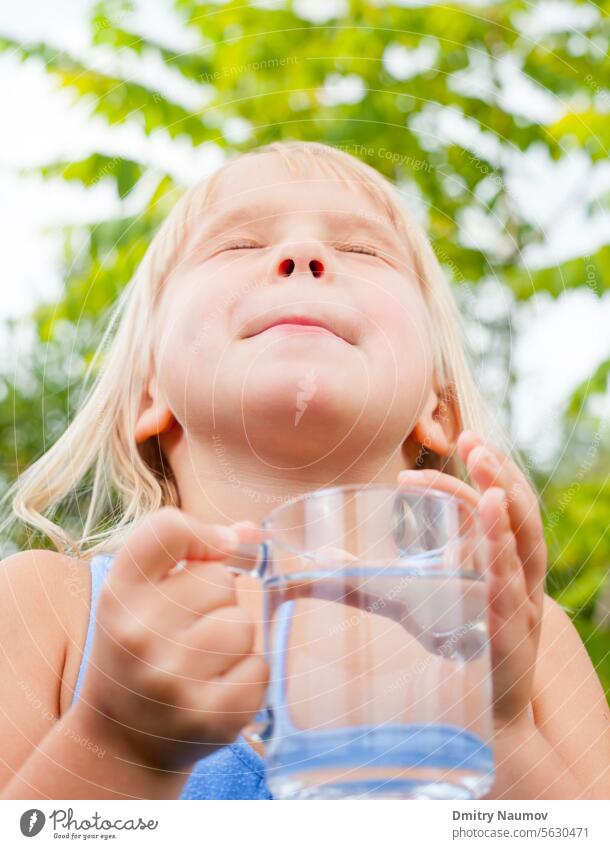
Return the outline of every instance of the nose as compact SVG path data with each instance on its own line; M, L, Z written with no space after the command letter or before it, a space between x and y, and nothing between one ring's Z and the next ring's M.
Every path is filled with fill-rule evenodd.
M294 245L290 248L280 248L279 256L276 260L276 275L283 278L295 276L302 274L310 274L314 278L328 277L328 263L324 253L324 249L318 244L311 243L298 246Z

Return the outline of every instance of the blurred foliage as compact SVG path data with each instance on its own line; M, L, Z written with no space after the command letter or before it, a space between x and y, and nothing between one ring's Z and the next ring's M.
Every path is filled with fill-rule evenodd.
M590 23L576 32L567 26L533 38L526 33L536 8L526 1L405 7L399 4L346 0L342 12L319 23L306 17L306 2L173 2L175 17L195 46L187 50L138 31L129 1L103 0L95 5L90 22L90 51L77 57L46 43L21 43L0 35L0 48L28 61L42 61L49 75L110 126L136 127L146 140L160 135L181 144L223 152L244 150L278 139L318 140L349 150L398 183L408 196L420 199L433 245L451 280L474 288L493 277L509 294L513 304L545 291L556 297L566 290L587 287L597 298L610 289L610 248L547 267L532 267L525 262L526 249L545 243L544 227L535 225L508 189L507 175L516 158L535 148L557 163L571 151L582 151L593 164L607 159L610 136L609 2L573 4L590 9ZM126 212L114 220L89 222L65 230L65 290L58 303L40 305L33 316L36 336L31 357L0 382L0 453L5 484L55 440L75 411L79 382L102 331L107 310L133 273L153 233L184 188L172 170L105 150L92 150L79 161L50 162L36 171L47 178L75 181L88 188L110 180ZM591 404L609 396L607 362L576 391L565 411L565 442L554 473L531 469L541 494L550 552L549 591L569 609L610 693L610 632L596 623L595 609L610 563L609 438ZM510 67L528 89L554 105L556 117L544 121L507 99L506 69ZM464 223L474 214L495 228L500 241L482 249L467 242ZM608 204L609 196L595 196L594 186L587 196L591 221ZM150 86L145 67L162 63L168 79ZM200 102L198 108L169 92L187 90ZM18 548L31 542L21 528L12 540ZM148 185L136 211L127 206ZM506 339L511 334L510 313L505 318Z

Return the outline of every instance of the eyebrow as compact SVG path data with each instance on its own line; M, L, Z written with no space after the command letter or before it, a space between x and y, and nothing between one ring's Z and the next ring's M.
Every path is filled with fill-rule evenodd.
M246 206L236 207L223 214L219 217L213 220L204 232L204 237L210 237L218 234L233 225L239 223L245 223L252 224L272 216L261 216L261 211L259 206L252 205Z
M374 234L385 243L387 247L394 249L398 246L398 235L388 221L388 226L384 223L383 216L372 216L361 215L335 210L320 211L320 216L334 226L349 225L352 231ZM282 210L278 210L267 214L261 214L260 206L254 205L246 205L231 209L214 220L205 229L202 235L204 239L212 238L239 224L255 225L290 214Z

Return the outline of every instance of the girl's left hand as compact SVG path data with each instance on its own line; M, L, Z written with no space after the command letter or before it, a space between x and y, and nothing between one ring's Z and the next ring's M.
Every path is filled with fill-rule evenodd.
M414 483L435 488L461 496L478 509L485 535L489 541L489 620L493 676L494 718L498 729L531 722L530 707L543 608L547 553L541 516L537 498L522 472L499 448L486 442L472 431L462 431L457 443L457 450L467 469L469 475L481 492L450 475L433 470L412 470L399 472L398 483Z

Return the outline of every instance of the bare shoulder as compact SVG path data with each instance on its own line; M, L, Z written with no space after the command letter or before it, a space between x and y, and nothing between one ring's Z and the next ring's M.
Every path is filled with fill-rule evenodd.
M610 708L598 676L580 636L566 611L550 597L545 596L532 703L536 725L572 768L588 783L596 782L598 786L605 787L603 798L609 798L610 788Z
M54 633L67 636L71 634L78 618L74 613L77 607L89 606L91 581L88 560L80 560L51 551L38 549L20 552L9 557L0 562L1 603L13 613L8 618L9 626L33 634L46 631L51 639ZM28 617L19 615L22 610Z
M0 763L0 784L12 776L12 770L27 757L32 748L48 733L50 727L71 703L71 690L79 670L74 671L77 656L82 652L88 620L90 601L90 573L87 560L79 560L46 550L29 550L12 555L0 562L0 686L2 690L2 713L0 717L0 737L3 743L3 759Z

